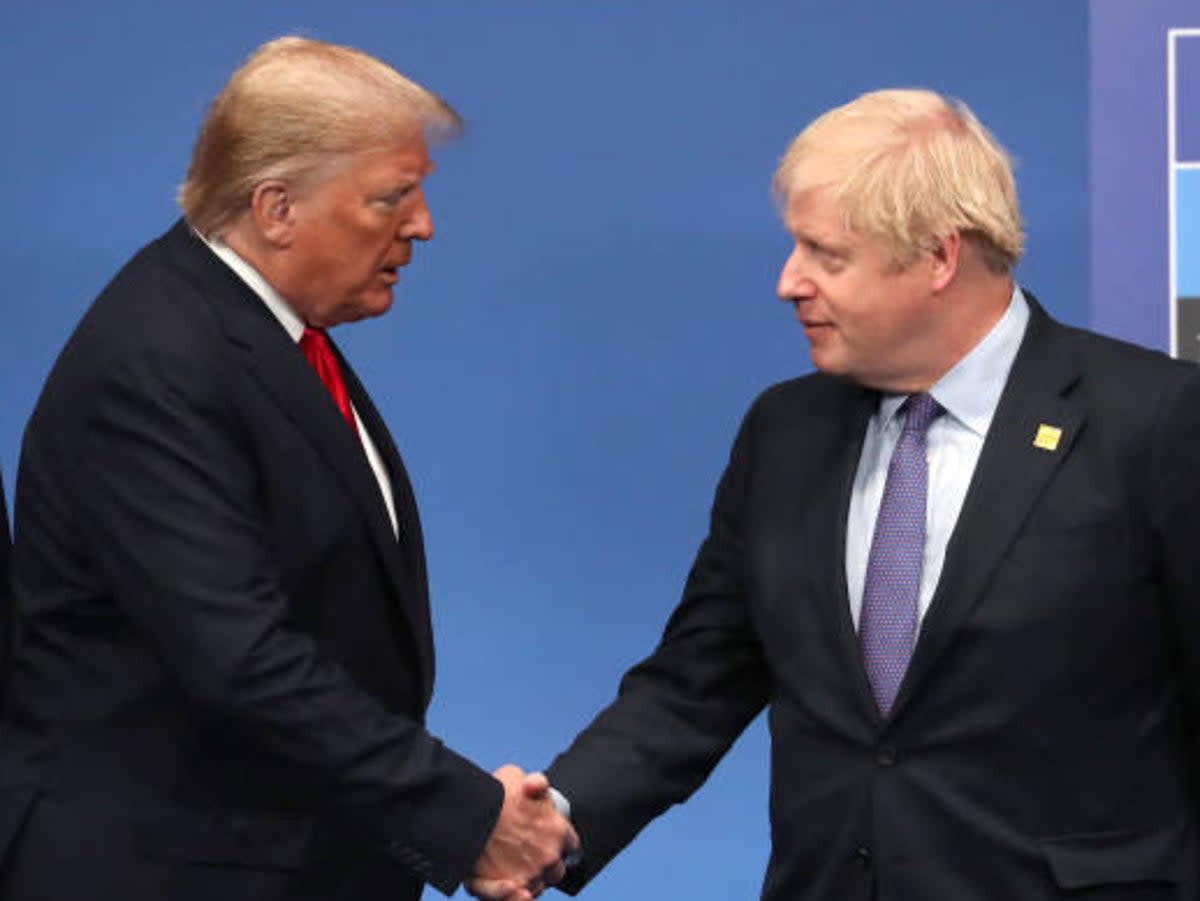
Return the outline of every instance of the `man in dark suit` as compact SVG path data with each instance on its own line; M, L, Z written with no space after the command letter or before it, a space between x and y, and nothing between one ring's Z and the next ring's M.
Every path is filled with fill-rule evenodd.
M766 706L771 736L771 854L761 896L772 901L1039 901L1064 898L1193 900L1198 896L1196 806L1189 782L1200 679L1200 370L1165 356L1055 323L1011 278L1023 241L1007 156L967 109L925 91L871 93L820 118L793 141L774 181L794 247L777 286L804 328L818 373L772 387L748 411L716 493L710 529L658 649L626 675L617 698L546 773L568 802L583 850L563 885L573 892L591 880L651 819L693 793L749 721Z
M0 740L0 897L14 901L245 899L417 899L426 881L448 894L471 872L512 878L506 887L524 898L562 875L561 857L575 839L538 782L506 767L494 777L442 745L423 724L433 685L433 649L421 531L411 487L395 445L365 390L324 329L388 311L399 269L433 230L421 183L431 169L426 139L456 130L458 117L444 102L365 53L315 41L287 37L261 47L229 81L208 112L179 198L186 218L138 253L114 278L82 320L53 368L25 433L15 507L18 526L13 562L20 637Z

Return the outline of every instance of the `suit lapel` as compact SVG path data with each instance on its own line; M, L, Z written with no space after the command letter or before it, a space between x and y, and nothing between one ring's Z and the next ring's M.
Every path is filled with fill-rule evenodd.
M802 507L805 520L801 545L808 549L807 566L817 575L814 593L819 611L839 660L845 665L847 682L865 715L877 721L879 715L859 655L857 635L851 615L845 567L848 514L852 489L868 422L878 406L878 392L851 385L852 397L841 399L836 405L839 427L828 430L827 452L819 455L819 495L814 502L812 486L802 486L794 493ZM796 450L797 459L813 454L813 430L805 430L802 440L805 446ZM823 423L833 421L833 416L823 413L820 417Z
M413 570L399 550L378 484L359 439L350 431L335 404L329 403L327 390L306 360L254 292L195 237L181 221L166 237L175 262L196 281L211 301L231 342L239 349L243 365L313 445L351 497L366 522L371 541L416 638L424 691L428 696L432 675L432 657L424 652L432 643L422 571ZM383 448L395 485L408 485L385 427L352 371L346 385L353 388L352 400L378 445ZM396 503L398 519L420 534L414 516L401 521L401 508L412 508L411 493L407 503Z
M1026 333L990 427L947 550L941 576L918 639L914 654L891 714L896 717L928 676L964 621L983 596L994 573L1046 485L1068 455L1084 423L1083 411L1063 395L1080 377L1061 330L1029 296L1031 314ZM1050 448L1034 443L1043 425L1062 430Z
M416 501L406 469L389 431L373 402L352 368L335 345L334 346L352 402L382 457L390 478L400 546L407 569L405 573L393 573L397 579L407 575L412 590L401 592L400 596L408 619L422 651L420 656L426 705L432 693L435 655L429 607L423 538ZM388 558L394 564L399 564L399 555L395 553L397 543L393 537ZM376 486L375 496L379 497L378 484L371 473Z

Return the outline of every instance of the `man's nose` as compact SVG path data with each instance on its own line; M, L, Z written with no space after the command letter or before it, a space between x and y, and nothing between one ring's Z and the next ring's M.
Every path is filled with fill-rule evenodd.
M419 240L426 241L433 237L434 229L432 216L423 194L419 188L415 205L401 221L398 228L398 236L404 240Z
M790 302L802 298L810 296L814 289L811 280L806 273L805 263L798 248L789 255L782 268L778 279L776 291L778 296L781 300Z

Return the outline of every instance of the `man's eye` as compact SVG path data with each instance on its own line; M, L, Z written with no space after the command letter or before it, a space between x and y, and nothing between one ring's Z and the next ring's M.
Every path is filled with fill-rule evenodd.
M397 205L412 193L416 185L407 185L376 198L375 202L381 205L391 207Z
M841 254L827 247L815 242L809 242L809 249L812 254L826 271L833 272L839 271L844 267L845 259Z
M845 259L840 255L834 252L827 250L822 250L817 254L823 268L827 271L832 273L841 271L845 264Z

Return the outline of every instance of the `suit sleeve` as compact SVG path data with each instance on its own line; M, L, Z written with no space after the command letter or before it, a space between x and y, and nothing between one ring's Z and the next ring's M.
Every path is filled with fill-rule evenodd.
M96 388L78 451L77 492L82 513L78 526L105 587L192 701L227 719L271 755L297 765L329 808L377 837L381 847L447 894L470 872L495 823L504 793L496 780L443 745L415 721L390 712L359 687L289 620L289 605L281 590L281 573L258 498L258 481L245 427L229 397L230 387L212 362L162 355L128 361Z
M582 841L583 858L570 872L562 888L576 893L652 820L673 804L683 802L700 786L736 738L766 703L770 680L746 605L743 516L749 469L752 411L743 425L716 493L708 534L690 571L681 602L672 615L655 652L623 676L617 697L549 768L550 782L570 800L572 819Z

